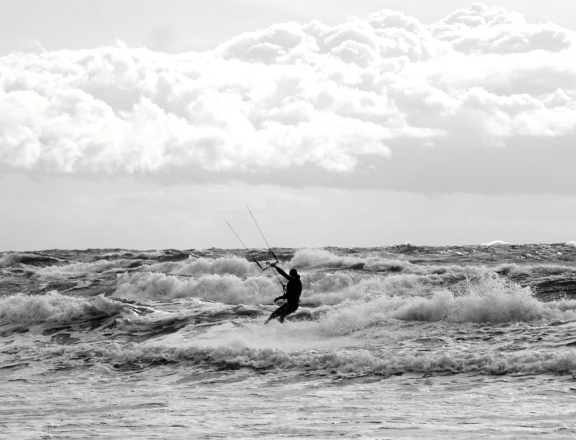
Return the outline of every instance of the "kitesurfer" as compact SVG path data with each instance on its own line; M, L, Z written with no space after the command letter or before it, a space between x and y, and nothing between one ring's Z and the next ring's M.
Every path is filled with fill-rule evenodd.
M279 318L280 323L283 323L286 316L295 312L299 306L299 301L302 290L302 284L300 280L300 276L295 268L292 268L288 274L277 266L277 262L270 264L270 266L277 270L280 274L288 280L288 281L284 295L278 297L274 299L274 303L282 298L288 301L272 313L265 323L266 325L271 319Z

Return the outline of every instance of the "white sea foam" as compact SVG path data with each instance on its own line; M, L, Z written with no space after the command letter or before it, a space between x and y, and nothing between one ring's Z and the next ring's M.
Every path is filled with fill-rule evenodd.
M207 275L197 278L182 278L161 273L140 273L131 275L124 275L119 278L114 296L128 298L164 299L193 297L233 304L257 304L263 302L270 302L274 297L279 295L279 285L277 281L270 278L260 277L250 277L243 279L233 275Z
M281 287L276 278L259 276L243 278L232 275L205 275L198 277L186 278L160 273L145 273L125 274L118 278L116 290L114 296L127 298L144 299L199 298L231 304L251 304L270 303L272 299L282 293ZM442 279L437 275L429 275L423 276L411 274L406 275L376 276L368 277L362 274L346 273L311 273L302 275L303 292L301 302L308 305L332 305L356 299L363 299L383 295L398 295L419 296L429 293L431 288L441 283Z
M438 275L422 276L412 274L404 275L393 275L385 277L368 277L351 274L322 274L312 274L305 277L303 282L304 290L303 299L308 304L324 304L333 305L352 300L368 299L382 295L393 296L420 296L428 294L431 288L442 281Z
M262 327L260 318L253 324L248 321L243 329L235 328L227 321L244 315L233 307L221 305L205 309L213 321L222 315L222 324L208 327L208 333L199 334L193 324L176 332L138 344L132 343L79 344L74 347L50 348L50 353L98 359L116 364L148 364L185 361L211 366L270 368L342 375L386 374L442 371L498 374L520 372L544 372L567 373L575 371L576 363L572 352L561 351L543 352L531 349L516 353L493 352L490 346L485 346L478 352L453 344L434 351L372 349L371 344L381 345L377 338L381 338L383 343L403 337L403 326L418 334L420 327L412 327L408 321L439 322L451 329L465 328L473 335L472 327L452 327L468 323L488 323L497 324L547 322L576 319L576 301L538 302L529 291L492 273L467 284L457 294L440 289L431 295L390 295L375 291L360 300L344 302L332 307L325 306L322 316L315 321L290 322ZM96 316L112 316L120 312L125 305L104 297L76 298L52 293L44 296L29 296L19 295L0 299L0 324L22 323L33 324L45 322L67 323ZM124 331L155 332L180 320L187 326L186 315L179 311L173 314L134 316L118 324ZM173 277L157 274L141 274L144 278L130 277L132 282L150 285L150 276L165 280ZM209 275L222 281L242 282L238 277ZM363 284L349 283L340 279L344 290ZM195 316L203 313L203 304L195 303ZM442 332L436 323L433 331ZM251 308L251 316L259 311Z
M193 276L200 276L209 274L230 275L241 277L253 276L262 272L254 263L243 258L233 257L223 258L212 259L206 258L190 258L186 260L178 262L170 262L158 263L146 266L146 269L152 272L161 272L169 274L173 274Z
M493 275L486 275L478 283L468 283L458 295L444 289L438 290L430 297L412 296L414 297L384 295L367 301L350 302L327 313L320 319L318 331L328 335L343 335L372 326L390 319L409 321L424 321L433 322L438 321L480 323L503 323L566 320L576 320L576 300L566 300L543 303L534 298L529 288L523 288L516 284Z
M360 320L360 326L375 313L396 313L391 318L411 320L434 321L440 320L474 322L498 322L529 321L541 319L550 319L555 315L550 310L550 306L535 299L530 290L509 282L484 268L473 267L465 275L474 274L473 279L481 280L476 283L469 282L458 291L438 290L444 281L442 276L453 273L451 267L439 267L438 274L419 275L415 274L380 276L349 272L313 272L302 275L303 291L301 299L302 306L335 305L353 301L370 301L369 309L358 311L359 318L346 317L346 322ZM255 276L243 279L233 275L205 275L198 277L186 278L156 273L145 273L125 274L119 277L114 297L149 299L197 298L231 304L258 304L269 303L282 292L277 280L271 277ZM514 274L523 272L551 274L574 270L566 266L538 265L523 267L511 264L498 266L497 270ZM557 317L559 319L569 319L569 316ZM566 314L572 306L567 306Z
M346 335L391 320L436 322L503 323L563 320L576 320L576 301L567 300L544 303L534 298L529 288L524 288L492 273L484 276L477 282L469 282L455 292L427 287L414 275L409 277L398 275L380 279L372 278L355 283L348 281L344 283L341 291L312 293L302 303L323 302L324 306L333 304L333 308L325 308L320 319L315 322L300 323L301 331L330 337ZM256 304L270 301L277 288L272 279L252 278L241 280L232 276L208 276L197 279L182 280L159 274L138 274L126 278L119 285L114 296L140 298L158 298L195 297L235 304Z
M307 249L301 249L297 251L291 261L291 264L300 268L307 268L321 265L340 266L346 261L355 261L351 258L341 257L336 255L329 251L322 249Z

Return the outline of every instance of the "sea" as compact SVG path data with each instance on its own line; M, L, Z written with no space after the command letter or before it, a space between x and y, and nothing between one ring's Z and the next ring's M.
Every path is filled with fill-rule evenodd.
M208 249L138 251L122 249L57 250L0 253L0 439L266 439L335 438L354 439L574 439L576 435L576 242L518 245L496 242L466 246L418 246L410 244L368 248L273 249L274 257L268 250ZM277 258L283 270L298 269L303 286L300 308L282 324L277 321L264 325L283 289L270 264Z

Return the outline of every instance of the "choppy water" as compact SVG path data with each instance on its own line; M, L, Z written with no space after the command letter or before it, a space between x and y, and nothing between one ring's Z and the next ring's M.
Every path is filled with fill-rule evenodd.
M300 438L304 437L383 438L574 438L576 429L576 244L439 247L400 246L364 249L275 249L284 269L298 267L304 286L301 308L284 324L262 324L275 307L271 300L283 292L271 270L262 271L241 251L218 250L163 251L91 250L0 254L0 438ZM253 251L261 262L270 258L265 252Z

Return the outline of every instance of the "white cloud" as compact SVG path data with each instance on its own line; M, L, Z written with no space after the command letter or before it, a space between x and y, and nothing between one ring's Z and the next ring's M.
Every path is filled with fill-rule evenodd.
M431 27L432 34L440 40L449 41L455 50L466 53L476 52L505 54L510 53L520 53L541 50L549 52L558 52L570 48L574 42L573 33L552 23L538 24L530 24L526 23L523 16L517 13L509 13L505 8L490 8L480 3L476 3L468 9L456 11Z
M351 171L363 157L387 156L390 141L423 144L466 142L503 145L516 136L574 136L576 132L576 40L575 33L550 23L530 24L519 14L479 4L458 11L429 27L398 11L380 11L364 19L354 18L333 27L315 21L304 25L288 23L237 36L209 52L170 55L126 47L122 44L97 49L13 54L0 58L0 164L18 169L37 169L59 173L170 173L175 170L240 171L265 171L305 165L333 171Z

